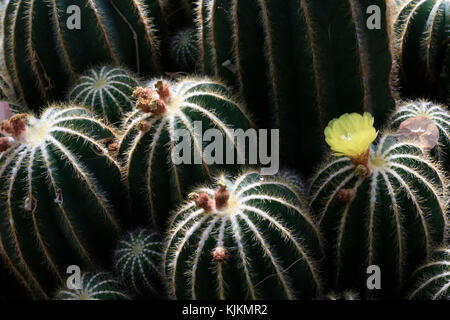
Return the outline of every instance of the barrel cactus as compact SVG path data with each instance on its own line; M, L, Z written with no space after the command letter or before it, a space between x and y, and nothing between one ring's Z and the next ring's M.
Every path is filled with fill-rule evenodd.
M411 272L430 255L433 246L442 242L445 235L447 202L446 193L447 184L446 177L437 164L428 158L426 152L415 142L406 141L398 142L393 135L386 133L381 136L377 144L370 145L377 136L371 117L367 115L347 114L330 123L325 132L327 141L337 156L330 159L313 177L309 188L311 205L317 217L319 225L328 243L328 276L339 289L352 289L370 296L366 282L369 276L368 267L374 265L379 266L381 271L381 290L375 290L373 295L391 297L398 294Z
M259 127L280 127L281 143L281 154L286 164L295 167L307 176L311 170L321 158L324 144L321 133L328 121L344 112L355 112L370 111L374 114L378 124L382 124L395 104L390 87L391 57L387 27L386 0L365 0L361 1L323 0L282 1L276 0L256 1L198 0L196 15L200 52L199 62L202 72L226 79L229 83L238 87L246 103L261 120ZM381 29L369 29L365 23L372 21L366 13L377 12L380 7Z
M162 243L159 235L151 230L145 229L139 229L128 233L126 237L120 241L115 251L115 261L114 266L115 272L119 275L122 282L128 284L130 290L137 296L149 296L160 297L162 292L161 269Z
M45 1L37 0L10 0L6 5L3 23L5 64L19 99L23 100L31 108L37 109L44 103L62 98L67 89L69 83L89 66L106 63L127 65L139 74L153 73L159 71L158 50L159 43L152 18L159 13L153 10L150 12L142 1L120 0L88 0L82 5L75 5L72 0Z
M295 177L286 175L262 177L257 171L248 171L231 180L222 175L217 180L217 187L201 187L189 195L188 199L173 215L163 258L168 291L172 299L287 299L304 298L309 299L321 293L321 281L317 263L322 256L321 237L300 192L300 187Z
M123 115L129 112L133 109L134 103L131 99L131 95L138 85L138 81L134 75L125 69L113 67L104 66L99 68L89 70L85 75L81 76L70 91L69 95L69 99L75 103L80 104L90 109L110 123L116 124L121 120Z
M395 37L395 56L398 67L397 71L403 95L412 99L426 97L430 99L438 99L446 103L450 97L450 0L405 0L400 6L393 22Z
M447 107L424 100L418 100L414 101L407 101L399 104L392 118L393 127L396 129L400 127L403 122L409 119L418 119L419 121L424 118L429 120L436 125L438 133L437 142L435 149L437 158L440 160L448 159L450 151L450 114ZM411 129L421 130L420 124L419 127ZM421 129L426 131L426 127ZM428 120L423 123L428 123Z
M74 265L90 267L109 264L109 250L113 248L120 229L117 212L121 212L123 194L120 165L112 155L118 148L113 130L94 117L92 113L81 107L53 105L45 110L39 118L25 114L16 115L1 123L1 131L6 136L0 137L0 231L1 253L20 282L37 298L46 298L60 284L64 282L67 266Z
M409 296L409 299L431 300L430 299L436 300L437 299L450 300L450 248L442 248L435 251L430 262L422 266L416 271L415 276L417 282L416 286Z
M77 289L61 289L54 298L56 300L126 300L130 299L124 291L122 285L116 280L106 273L86 273L81 276L81 287Z
M197 32L193 28L189 28L180 31L174 36L171 42L171 57L178 67L185 71L193 71L195 68L197 63L198 57Z
M136 108L125 118L120 143L120 153L126 160L124 172L131 202L131 210L138 215L151 216L151 222L159 231L165 228L169 212L184 197L187 188L212 176L212 170L223 168L221 164L213 162L204 156L203 134L209 129L217 129L221 134L222 141L232 148L227 150L227 160L231 153L238 159L232 163L245 163L245 154L236 148L232 129L237 128L245 130L253 126L244 109L236 100L231 97L227 88L219 82L207 79L186 78L174 82L156 79L149 82L145 88L138 88L134 94L137 99ZM173 160L181 154L188 159ZM183 145L183 152L178 149L178 145ZM226 168L233 168L231 164ZM186 151L186 141L188 146Z

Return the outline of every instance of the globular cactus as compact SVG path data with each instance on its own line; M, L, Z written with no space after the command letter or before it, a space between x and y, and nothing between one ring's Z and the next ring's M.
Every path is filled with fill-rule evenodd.
M358 294L353 291L349 290L347 290L340 293L331 292L327 294L324 298L324 300L360 300L360 298Z
M406 0L399 5L393 23L393 29L395 41L395 58L397 65L397 74L399 78L402 95L411 99L422 98L435 99L446 103L450 97L450 2L446 0Z
M431 261L420 267L415 274L416 285L413 291L408 296L409 299L427 300L433 299L434 300L440 299L445 300L450 300L450 248L447 247L436 250L433 255Z
M160 13L156 10L149 11L142 1L122 0L88 0L78 5L71 0L53 0L49 1L33 0L11 0L6 5L3 23L5 64L12 80L17 96L32 108L36 110L46 102L63 98L69 83L87 68L93 65L103 64L124 65L131 68L139 74L157 73L159 69L158 52L159 43L152 18Z
M324 144L322 132L329 120L345 112L370 111L381 125L395 104L390 86L392 62L387 29L388 15L385 0L320 0L284 1L274 0L256 1L200 0L196 9L200 55L199 63L202 72L228 80L229 84L237 86L251 112L258 114L261 119L259 127L280 129L281 155L285 163L309 176L312 169L322 157ZM374 21L365 13L369 9L378 12L381 22L380 29L370 29L366 26Z
M162 247L162 243L160 235L148 229L139 229L128 233L127 237L120 241L115 251L115 259L114 267L115 271L120 277L122 283L126 283L135 295L149 297L149 295L156 297L160 297L163 291L161 274L162 270L161 265Z
M352 289L370 296L366 282L370 276L367 272L369 266L376 265L381 269L381 290L372 291L376 296L392 297L399 293L412 271L430 255L433 246L442 242L445 234L447 205L447 180L439 166L427 157L427 153L415 142L406 141L398 142L393 136L386 133L381 136L377 144L370 146L377 134L372 126L373 119L366 115L345 115L329 124L325 132L327 141L339 157L330 159L313 177L310 186L310 201L328 245L328 277L338 289Z
M120 68L103 66L99 68L89 70L86 74L80 77L70 91L69 96L69 100L86 107L93 111L109 123L116 124L121 120L124 115L132 110L134 105L131 96L135 89L138 85L138 81L134 75L125 69Z
M171 44L171 58L179 68L183 71L194 71L198 60L199 53L198 55L197 32L192 28L190 28L179 31L172 39Z
M172 299L290 299L301 298L310 299L321 293L321 281L317 261L322 258L322 248L320 234L301 195L298 181L292 175L269 176L263 177L256 171L248 171L230 180L222 176L218 178L218 187L201 187L189 196L189 200L180 206L173 216L166 244L163 263L165 270L168 291Z
M252 125L244 108L230 95L228 90L223 84L209 79L185 78L176 82L154 79L144 88L138 88L134 94L137 98L136 109L125 119L119 151L126 161L124 173L129 191L132 211L138 215L147 217L151 213L151 222L158 231L165 229L169 212L183 199L188 188L207 179L212 177L212 170L224 167L204 157L203 133L209 129L218 129L222 135L223 146L228 145L227 158L233 153L235 162L245 163L245 154L236 148L233 129L249 129ZM180 144L189 143L188 150L178 151L177 144L181 138ZM183 152L183 160L187 157L188 164L184 161L174 162L174 156L178 156ZM232 165L226 165L231 170Z
M54 298L56 300L126 300L130 299L128 295L125 292L122 285L116 280L106 273L86 273L81 275L81 287L78 289L60 289Z
M435 149L436 156L440 160L448 159L450 152L450 114L447 107L424 100L418 100L414 101L407 101L400 104L392 117L392 122L393 128L397 129L400 127L399 134L404 134L408 135L408 128L406 128L406 131L401 129L402 123L407 127L416 132L411 132L410 135L417 133L417 138L421 139L421 134L426 133L423 137L425 144L432 143L430 147L437 142ZM432 123L437 127L428 129L427 130L426 126ZM407 120L416 122L416 124L412 123L406 123ZM436 130L437 137L433 136L435 135L434 130ZM431 139L434 141L427 141Z
M109 250L113 249L120 230L118 213L122 211L124 191L122 185L120 165L111 154L118 152L113 130L101 122L89 110L79 107L54 105L47 108L38 119L31 115L20 114L2 122L1 129L4 136L0 138L0 250L2 258L9 266L17 278L35 298L46 298L59 284L63 283L68 266L75 265L90 267L109 264L110 257Z

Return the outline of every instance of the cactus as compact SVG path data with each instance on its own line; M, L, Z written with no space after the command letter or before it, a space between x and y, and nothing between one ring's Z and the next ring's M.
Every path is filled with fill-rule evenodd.
M150 295L156 297L160 297L163 288L161 280L161 267L160 267L162 252L162 243L158 234L146 229L139 229L132 232L128 233L127 237L119 242L115 252L115 261L114 268L116 273L120 276L121 282L129 284L133 292L137 296L146 296Z
M198 58L198 54L197 35L195 30L191 28L179 31L173 38L171 44L171 55L172 59L176 64L180 68L184 71L191 71L195 70Z
M81 276L81 288L77 289L61 289L54 298L56 300L126 300L130 299L124 291L121 284L106 273L95 273L97 274L88 273Z
M81 107L53 105L47 108L38 119L31 115L19 114L1 123L1 130L6 136L0 138L0 249L1 255L18 279L35 298L48 298L48 294L64 281L66 270L69 265L92 266L108 264L110 259L108 251L113 248L120 230L117 212L121 212L123 193L120 164L110 155L118 150L113 130L98 120L87 110Z
M325 296L325 300L360 300L360 298L358 294L350 290L347 290L340 293L331 292L329 293Z
M321 133L327 122L343 112L372 111L378 124L382 124L389 112L395 106L390 87L391 55L389 45L389 34L386 29L387 11L385 0L365 0L361 1L323 0L282 1L276 0L252 1L203 0L197 2L196 19L199 31L200 67L203 72L226 79L230 84L238 87L251 112L260 115L259 127L276 127L280 129L281 141L281 155L287 165L291 165L307 175L322 157L324 143ZM381 9L381 30L366 28L366 9L374 4Z
M310 216L309 211L300 193L300 187L297 180L291 175L286 175L263 177L256 171L248 171L231 180L223 176L218 178L218 188L200 187L189 198L174 214L168 235L163 258L168 291L172 299L288 299L303 298L310 299L321 292L321 280L316 262L322 257L322 250L320 234Z
M418 100L414 101L407 101L400 104L392 117L393 128L398 128L403 121L416 117L425 117L433 122L437 127L439 134L438 144L436 146L436 155L438 160L442 161L447 158L450 153L450 114L447 107L424 100Z
M240 150L234 151L234 139L230 131L235 128L246 130L252 125L243 107L229 95L228 89L219 82L207 79L184 78L176 82L154 79L144 88L138 88L134 94L138 99L136 108L124 121L119 151L126 161L124 172L131 200L131 212L146 216L151 213L151 222L158 231L165 229L168 214L184 196L187 188L212 176L212 170L221 168L221 165L208 163L203 156L203 145L197 134L203 134L207 129L216 128L224 135L226 144L230 144L239 161L245 161L245 156ZM189 152L192 164L174 163L173 156L178 152L175 145L180 138L179 133L182 129L185 133L183 141L191 140ZM227 165L230 170L234 166Z
M81 20L79 29L77 29L73 8L74 3L70 0L52 0L48 1L34 0L10 0L6 5L3 23L5 63L18 97L31 108L36 110L47 101L62 99L70 81L75 80L78 74L85 71L87 67L98 64L111 63L116 66L123 65L130 67L139 74L153 73L159 71L158 52L159 43L151 18L159 13L155 10L149 11L142 1L119 0L87 0L84 5L79 5Z
M386 133L380 137L378 143L365 153L366 157L343 157L330 159L312 178L310 186L310 197L311 205L317 217L320 228L329 244L327 250L328 254L329 276L337 287L343 289L350 288L362 293L367 291L366 283L368 266L377 265L382 271L382 289L376 291L386 297L397 294L412 271L429 256L434 245L443 241L446 223L447 200L446 195L447 181L439 166L428 158L425 151L416 143L407 141L397 142L393 136ZM355 133L355 139L362 137ZM335 131L336 136L343 134Z
M430 300L430 299L437 300L435 299L450 300L450 248L442 248L435 251L430 262L422 266L416 271L415 276L417 284L413 291L409 294L409 299Z
M75 103L81 104L95 112L105 120L112 124L116 124L121 120L123 115L131 111L134 104L131 98L134 89L138 86L138 82L134 75L127 71L121 68L103 66L103 67L89 70L85 75L81 76L70 91L69 95L69 99Z
M395 38L395 59L397 63L397 74L399 78L403 96L414 99L423 97L447 102L450 96L450 2L446 0L408 0L401 3L393 22Z

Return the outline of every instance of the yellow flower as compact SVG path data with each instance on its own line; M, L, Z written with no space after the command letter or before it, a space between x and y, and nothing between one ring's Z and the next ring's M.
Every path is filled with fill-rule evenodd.
M364 115L356 113L352 113L350 114L345 114L336 119L331 120L325 130L325 139L327 143L335 153L336 156L346 156L350 158L357 158L367 153L371 144L377 137L378 133L373 126L374 120L373 116L369 113L364 113Z

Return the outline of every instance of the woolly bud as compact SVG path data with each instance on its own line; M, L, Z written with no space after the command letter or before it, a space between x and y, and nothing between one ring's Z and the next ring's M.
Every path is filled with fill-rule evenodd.
M136 129L142 132L147 132L149 131L151 126L149 122L147 121L142 120L141 122L140 120L136 126Z
M230 197L230 193L225 182L221 180L218 182L220 189L216 191L214 196L215 200L216 209L218 210L222 210L227 208L228 206L228 202Z
M214 261L222 263L226 262L229 256L228 250L225 248L221 246L218 246L211 251L211 253L213 260Z
M343 188L338 191L335 197L338 201L345 203L348 203L352 201L355 195L355 191L352 189L347 189Z
M156 88L160 98L165 101L167 101L167 99L171 97L171 92L169 87L170 86L166 84L161 80L160 80L156 82L155 87Z
M205 212L211 212L214 208L214 201L205 193L195 194L197 193L192 193L188 196L189 200L194 201L197 207L200 208L204 209Z
M21 136L26 130L26 115L22 114L14 116L11 119L2 121L0 125L0 131L4 132L16 138Z

